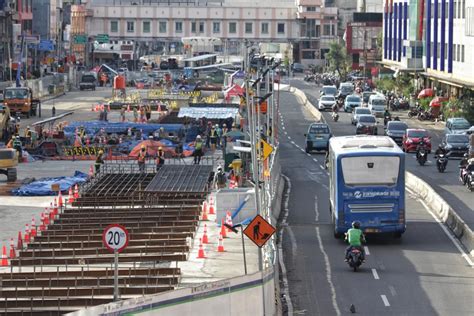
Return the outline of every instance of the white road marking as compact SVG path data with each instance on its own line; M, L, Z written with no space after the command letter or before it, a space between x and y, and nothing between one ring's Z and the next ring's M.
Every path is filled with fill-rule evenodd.
M306 153L307 156L310 157L311 157L311 154L310 153ZM304 150L301 151L306 152Z
M472 268L474 268L474 263L470 257L464 250L460 244L460 243L452 234L449 230L444 224L444 223L439 220L422 199L411 190L407 188L406 189L409 193L414 195L417 196L417 200L422 204L428 213L429 213L442 229L455 246L461 254L461 255L467 262L470 266Z
M372 270L372 272L374 279L379 280L379 276L376 269L374 268L370 269Z
M283 125L282 124L282 129L285 130L285 126Z
M318 201L317 197L315 194L314 203L315 218L315 222L318 222L319 220L319 216Z
M319 165L320 169L325 170L325 168L321 165Z
M288 134L285 130L284 133L286 136Z
M396 296L397 294L397 293L394 287L390 285L389 287L390 293L391 291L392 296Z
M330 287L333 307L336 315L341 315L341 313L337 304L336 293L336 291L334 285L332 281L331 272L331 265L327 253L325 252L320 233L319 227L315 227L315 228L320 250L323 255L325 261L326 273L326 277Z
M291 245L291 252L294 259L296 258L297 254L297 245L295 236L293 231L291 227L289 225L285 227L287 228L290 237Z
M315 158L313 158L314 163L315 162L317 162L319 161Z
M388 307L390 306L390 304L386 296L387 295L381 295L382 300L385 306Z
M366 255L370 255L369 249L368 246L364 246L364 250Z
M285 296L285 300L287 305L288 315L293 315L293 307L290 295L289 288L289 284L287 276L287 272L283 256L283 236L284 228L280 232L280 242L278 246L279 263L281 268L282 274L283 288L283 292ZM284 196L284 206L283 208L284 212L284 216L282 220L282 226L287 225L287 220L289 212L288 206L291 189L291 182L288 177L282 174L285 179L287 183L287 189Z
M297 145L296 144L292 139L291 142L293 145ZM290 138L290 137L289 136L289 138Z

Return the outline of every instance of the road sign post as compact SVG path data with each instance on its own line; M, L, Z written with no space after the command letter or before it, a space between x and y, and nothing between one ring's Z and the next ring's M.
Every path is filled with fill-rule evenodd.
M246 255L244 239L244 228L242 224L238 224L233 226L227 225L229 224L225 224L223 225L234 232L234 233L238 234L238 230L237 232L236 228L239 227L241 228L241 235L242 243L243 255L244 271L246 276L247 274Z
M120 297L118 283L118 266L119 252L120 252L127 247L129 240L129 236L128 232L124 226L117 224L113 224L106 227L103 233L102 237L104 246L114 253L114 301L118 301Z

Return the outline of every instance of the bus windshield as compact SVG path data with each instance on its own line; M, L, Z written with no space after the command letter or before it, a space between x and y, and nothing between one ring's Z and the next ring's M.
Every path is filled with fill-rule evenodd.
M380 156L362 156L358 157L345 157L341 159L342 172L345 185L350 186L375 186L379 185L392 186L397 184L399 171L400 161L399 157L393 156L394 157Z

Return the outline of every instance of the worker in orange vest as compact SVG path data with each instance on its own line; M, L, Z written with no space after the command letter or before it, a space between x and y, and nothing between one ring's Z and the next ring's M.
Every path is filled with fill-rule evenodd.
M139 150L137 161L138 159L138 164L140 173L144 173L145 171L146 153L146 149L145 145L142 145L141 148L140 152Z
M165 155L163 150L162 147L159 147L157 152L156 161L156 171L157 171L164 165L165 161Z

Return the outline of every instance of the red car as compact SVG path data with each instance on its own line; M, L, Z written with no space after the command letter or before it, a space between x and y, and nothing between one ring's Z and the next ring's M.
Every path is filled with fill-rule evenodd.
M432 145L431 142L431 138L428 133L425 129L407 129L403 138L402 148L404 152L416 151L417 147L422 139L425 144L427 148L428 152L431 152Z

